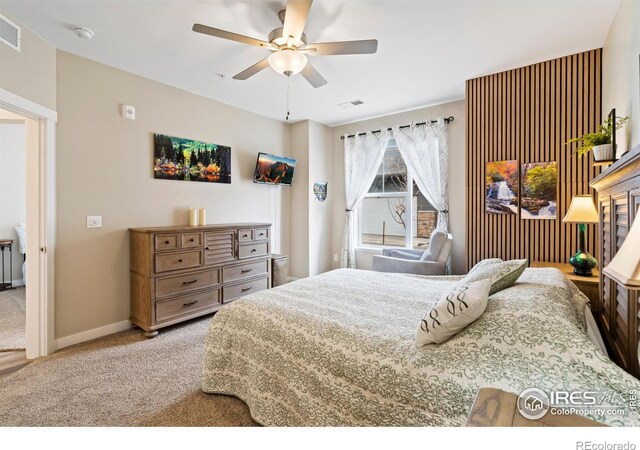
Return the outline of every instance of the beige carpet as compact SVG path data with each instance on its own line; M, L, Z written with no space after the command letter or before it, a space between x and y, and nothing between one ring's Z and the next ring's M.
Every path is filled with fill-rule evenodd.
M26 343L25 331L26 327L25 304L25 288L21 287L13 290L0 291L0 351L24 350Z
M0 426L246 426L255 425L245 404L235 397L205 394L200 389L200 383L204 342L211 316L161 331L155 339L146 339L140 330L130 330L61 350L48 357L40 358L17 372L0 381Z

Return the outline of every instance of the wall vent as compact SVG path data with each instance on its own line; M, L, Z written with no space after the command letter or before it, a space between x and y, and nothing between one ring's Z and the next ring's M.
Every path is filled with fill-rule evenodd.
M364 102L358 99L356 99L354 100L342 103L337 106L339 106L346 109L346 108L350 108L355 106L362 105Z
M0 42L1 42L16 50L20 52L21 50L21 28L17 25L5 17L0 14Z

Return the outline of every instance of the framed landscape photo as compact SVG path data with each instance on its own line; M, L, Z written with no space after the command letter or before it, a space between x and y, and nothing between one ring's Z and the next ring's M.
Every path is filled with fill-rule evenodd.
M154 178L185 181L192 181L231 184L231 151L230 147L160 134L154 134L154 149L153 168Z
M503 161L486 162L485 190L486 212L490 214L518 214L518 192L519 188L518 171L518 162L515 160L503 160Z
M526 219L557 219L557 162L540 162L538 163L527 163L522 165L521 178L522 185L521 194L521 218Z

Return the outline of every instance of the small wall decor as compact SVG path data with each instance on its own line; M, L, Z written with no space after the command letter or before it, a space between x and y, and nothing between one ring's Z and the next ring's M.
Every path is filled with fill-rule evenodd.
M485 188L486 202L486 212L490 214L517 214L518 210L518 163L516 160L486 162Z
M154 134L154 159L153 164L154 178L187 181L193 181L217 183L231 183L231 151L230 147L160 134Z
M522 180L521 203L521 218L526 219L556 219L557 215L557 162L542 162L540 163L527 163L522 165L521 180Z
M318 201L323 202L324 202L327 196L327 188L328 182L324 182L318 181L314 183L313 191Z

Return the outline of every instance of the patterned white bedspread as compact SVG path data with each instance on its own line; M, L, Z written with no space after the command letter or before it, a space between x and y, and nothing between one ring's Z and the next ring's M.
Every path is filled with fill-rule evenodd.
M265 425L280 426L409 426L413 425L456 426L464 424L476 394L481 387L495 387L518 394L526 388L535 387L545 390L594 391L612 398L620 395L627 399L631 390L640 391L640 381L620 369L596 348L585 333L583 309L588 300L557 269L527 269L517 284L490 297L487 309L478 320L444 344L415 348L415 332L421 318L460 277L427 277L340 269L245 297L221 309L212 320L206 346L202 386L205 392L235 395L247 403L255 420ZM591 418L610 425L640 425L637 417L602 414Z

